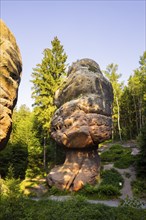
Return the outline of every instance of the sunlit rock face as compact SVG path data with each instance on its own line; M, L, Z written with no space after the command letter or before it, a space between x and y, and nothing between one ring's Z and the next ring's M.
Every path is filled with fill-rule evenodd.
M11 32L2 20L0 20L0 150L4 148L6 145L9 139L11 131L12 125L12 113L17 101L18 87L20 82L20 78L22 69L22 64L20 52L16 42L15 38Z
M90 59L83 59L78 61L71 66L69 70L67 79L62 88L56 93L55 101L58 108L52 119L51 128L51 135L59 145L65 146L67 153L65 162L63 166L54 168L48 176L48 181L49 185L55 185L61 189L79 190L84 185L87 183L94 184L99 174L99 158L97 152L98 144L108 139L110 139L111 135L112 119L111 121L113 94L112 87L110 83L103 75L97 63Z

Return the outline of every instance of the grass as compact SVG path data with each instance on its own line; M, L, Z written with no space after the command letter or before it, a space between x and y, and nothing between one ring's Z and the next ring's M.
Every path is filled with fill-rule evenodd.
M23 194L27 196L34 197L42 196L48 191L48 187L47 187L45 179L33 178L35 179L27 179L23 180L20 184L20 190Z
M78 192L77 192L78 194L86 196L86 198L91 199L95 199L106 200L118 198L121 195L120 190L121 189L124 182L124 181L120 173L114 169L109 170L103 171L102 170L101 176L101 180L100 184L94 185L96 186L92 186L88 184L87 184Z
M146 219L146 210L132 208L130 207L110 207L100 204L90 204L85 201L78 198L71 199L65 202L58 202L47 200L49 201L33 201L23 198L15 199L13 202L8 199L6 201L4 198L0 204L0 219L6 220L10 219L21 220L41 220L39 219L48 220L70 220L68 219L77 220L81 219L88 220L90 219L95 220L99 219L102 220L116 220L114 219L123 220L138 220Z
M102 183L100 184L105 185L111 185L117 187L119 189L121 189L124 182L124 180L120 173L116 170L112 168L113 169L102 171L101 175L102 181Z
M1 199L0 206L0 219L5 220L11 219L12 220L66 220L72 219L73 220L78 220L82 219L87 220L91 219L94 220L98 219L103 220L116 220L114 219L123 220L142 220L146 219L146 210L140 209L139 204L134 200L131 201L127 200L121 206L117 207L110 207L100 204L90 204L85 201L85 196L79 194L68 200L64 202L59 202L47 200L34 201L27 197L21 194L19 190L19 182L13 178L12 179L0 180L0 195ZM122 181L121 177L119 173L113 169L107 171L103 171L101 175L102 179L101 184L94 187L87 185L85 190L94 195L99 191L103 198L103 194L104 195L112 197L114 192L114 197L116 189L119 191L118 181ZM58 193L55 188L50 189L50 193ZM33 181L28 180L27 186L33 184ZM136 187L140 185L140 183L136 183ZM35 180L39 185L40 181Z
M102 162L110 162L114 163L114 167L122 169L128 168L129 166L133 164L136 158L136 157L131 155L131 151L133 151L129 148L125 148L118 144L114 144L116 145L112 145L110 149L106 151L101 154L101 158Z
M121 195L120 192L120 188L121 190L124 181L120 173L114 169L110 169L112 170L101 171L100 185L98 182L98 184L94 186L87 184L80 191L76 192L69 192L65 190L60 190L58 189L54 186L50 188L49 189L45 182L40 182L40 180L36 179L27 179L21 182L20 186L21 192L25 195L31 197L41 197L46 198L52 195L61 196L65 195L78 196L84 196L88 199L104 199L102 200L117 198ZM43 192L39 192L38 185L39 187L40 183L44 186L44 190Z
M99 200L108 200L118 198L119 195L120 197L120 192L117 187L115 187L111 185L107 185L93 186L87 184L87 185L83 186L85 187L83 188L77 193L75 194L80 195L81 195L85 197L86 199Z
M134 196L135 196L142 199L146 199L146 179L141 179L140 178L136 179L135 181L133 181L131 185L132 185L132 189Z

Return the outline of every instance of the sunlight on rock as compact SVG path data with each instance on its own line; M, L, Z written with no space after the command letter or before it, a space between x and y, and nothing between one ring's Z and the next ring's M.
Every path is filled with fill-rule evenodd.
M9 139L12 128L12 113L17 101L18 89L20 81L22 69L22 62L20 52L16 42L15 38L12 33L1 19L0 21L0 150L2 150L6 145Z
M51 126L51 136L59 145L63 145L66 149L66 159L63 165L53 169L47 177L48 184L51 186L55 185L59 189L64 189L72 191L76 191L82 188L86 184L96 184L98 178L99 182L100 170L100 159L97 152L98 144L111 138L112 118L111 120L112 112L113 92L111 84L103 75L97 63L90 59L83 59L76 62L69 68L68 77L65 82L63 87L57 91L55 98L55 102L58 107L52 119Z

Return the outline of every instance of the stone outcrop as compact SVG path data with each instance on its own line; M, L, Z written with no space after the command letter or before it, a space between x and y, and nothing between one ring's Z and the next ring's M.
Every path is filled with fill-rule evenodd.
M51 128L51 136L59 145L63 145L66 149L66 159L63 165L52 169L47 178L49 185L54 185L60 189L78 190L87 183L91 184L95 184L99 176L100 166L100 159L97 152L98 144L110 138L111 134L112 121L111 117L112 113L112 109L113 93L111 84L103 75L97 63L89 59L83 59L78 61L71 66L69 70L67 79L63 86L57 93L55 98L55 102L58 108L52 119Z
M0 20L0 150L4 148L6 145L9 139L11 131L12 125L12 113L17 101L18 87L19 86L22 69L22 64L20 52L16 42L15 38L11 32L2 20Z

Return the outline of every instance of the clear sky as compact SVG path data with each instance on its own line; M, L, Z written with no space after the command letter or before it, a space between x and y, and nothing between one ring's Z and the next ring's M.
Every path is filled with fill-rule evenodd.
M139 65L139 58L146 49L146 45L145 41L146 37L146 0L117 0L113 1L109 0L95 1L69 1L29 0L16 0L1 0L1 17L13 33L16 39L21 52L23 63L23 71L21 83L19 90L19 97L17 105L18 107L22 104L26 104L29 108L33 102L31 99L31 90L32 84L30 83L32 70L36 65L36 64L41 62L42 57L42 53L45 48L51 47L51 42L56 35L63 45L68 57L67 63L70 64L78 59L85 58L90 58L95 60L100 66L101 70L105 70L107 65L113 62L119 66L118 70L122 75L121 79L126 83L128 78Z

